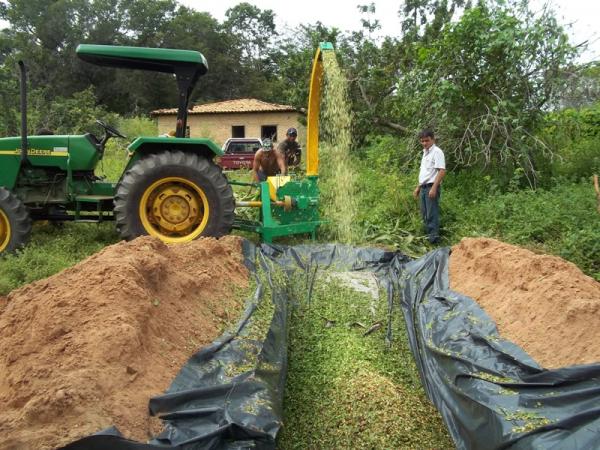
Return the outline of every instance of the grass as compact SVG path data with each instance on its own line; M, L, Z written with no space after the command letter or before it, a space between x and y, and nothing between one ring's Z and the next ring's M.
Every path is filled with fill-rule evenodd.
M113 223L95 224L76 224L72 223L54 224L45 222L35 224L29 244L17 253L0 258L0 295L6 295L12 290L23 285L52 275L66 268L71 266L102 249L107 245L117 242L119 238Z
M600 281L600 229L595 197L591 180L585 179L577 181L556 178L551 186L535 190L524 188L500 189L492 177L470 173L450 173L446 176L442 190L441 205L442 245L452 246L465 237L490 237L527 248L535 252L556 255L574 263L586 274ZM397 249L411 256L419 256L433 248L426 240L423 231L418 202L411 196L417 174L386 168L387 160L378 166L373 157L369 156L363 161L355 161L359 167L359 195L361 207L358 220L362 234L357 242L366 245L383 245Z
M374 301L368 294L358 292L333 279L321 278L315 284L312 299L292 312L289 349L289 369L284 402L284 427L277 444L282 450L303 449L329 449L366 448L389 449L418 448L453 448L453 444L439 415L427 398L421 385L400 314L394 314L393 328L394 338L389 349L383 340L387 321L387 303L381 300ZM379 321L385 325L365 337L365 330Z

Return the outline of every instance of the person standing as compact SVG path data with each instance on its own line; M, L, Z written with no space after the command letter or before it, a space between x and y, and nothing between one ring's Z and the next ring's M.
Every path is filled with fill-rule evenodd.
M423 153L421 161L418 182L417 186L413 193L414 198L420 198L420 207L425 229L429 242L433 244L438 243L440 238L440 219L439 202L441 191L441 184L446 172L444 152L435 144L435 136L432 130L426 129L419 133L418 137L423 148Z
M269 139L263 139L262 144L263 142L262 148L255 153L253 165L253 177L256 182L266 181L267 177L274 176L278 173L285 175L287 170L283 153L273 149L273 142Z
M297 141L297 129L292 127L287 130L286 135L286 139L279 143L278 147L278 151L284 154L287 166L296 166L300 164L301 154L300 146Z

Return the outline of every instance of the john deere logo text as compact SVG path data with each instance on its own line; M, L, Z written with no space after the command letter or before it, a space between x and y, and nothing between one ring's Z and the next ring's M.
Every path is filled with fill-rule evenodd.
M46 149L35 149L31 148L33 149L28 149L28 154L32 155L45 156L52 155L52 150Z
M45 149L41 149L29 148L27 152L29 156L56 156L67 157L69 153L61 148L55 148L55 150ZM0 155L21 155L21 149L16 149L14 150L0 150Z

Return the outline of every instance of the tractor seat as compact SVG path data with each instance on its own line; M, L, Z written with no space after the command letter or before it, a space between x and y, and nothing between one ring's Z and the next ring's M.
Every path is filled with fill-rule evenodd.
M84 136L96 147L100 144L100 140L94 135L91 133L85 133Z

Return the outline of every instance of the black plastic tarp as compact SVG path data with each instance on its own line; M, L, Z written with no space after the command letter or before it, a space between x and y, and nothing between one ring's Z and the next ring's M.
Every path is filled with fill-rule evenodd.
M243 245L246 264L255 275L259 265L267 275L267 287L257 277L257 288L235 330L224 335L192 357L177 376L165 394L150 400L150 412L166 421L165 431L149 445L123 439L114 428L80 440L64 447L69 450L92 449L136 450L161 448L212 449L275 448L277 434L282 425L282 402L287 364L288 309L298 302L309 299L316 272L320 269L337 270L366 270L375 272L381 285L386 289L390 315L403 313L411 346L426 393L441 413L458 449L555 448L600 449L600 365L579 366L550 371L542 369L522 349L500 337L493 322L473 300L448 289L448 249L436 250L413 262L403 255L370 248L356 248L339 245L305 245L290 247L263 244L259 248L247 242ZM308 295L300 299L290 298L283 279L270 276L274 267L284 268L284 272L301 271L306 277ZM268 331L264 340L250 340L250 328L262 301L272 301ZM244 371L233 376L230 372L231 367L243 367ZM386 339L394 339L389 326ZM272 293L268 299L264 294L267 290Z
M281 427L282 413L282 402L287 363L288 298L283 287L274 284L270 276L267 277L271 293L270 299L265 296L266 287L256 275L258 263L263 266L265 272L269 276L271 266L261 252L251 243L245 241L243 250L246 265L256 279L256 289L253 297L246 302L245 310L234 330L226 333L191 357L178 374L165 394L151 399L149 403L149 412L164 420L165 430L148 445L124 439L114 427L67 445L64 449L73 450L94 449L137 450L173 448L189 450L196 449L274 449L276 436ZM261 302L273 302L273 307L269 312L268 329L263 340L254 339L250 334Z
M391 266L391 282L401 293L401 303L411 345L426 392L442 415L458 448L473 449L481 448L492 449L600 449L600 364L575 366L556 370L544 370L519 347L500 337L494 323L474 300L448 289L448 270L449 250L445 248L432 252L421 258L406 264L396 263ZM600 330L588 330L594 334Z

